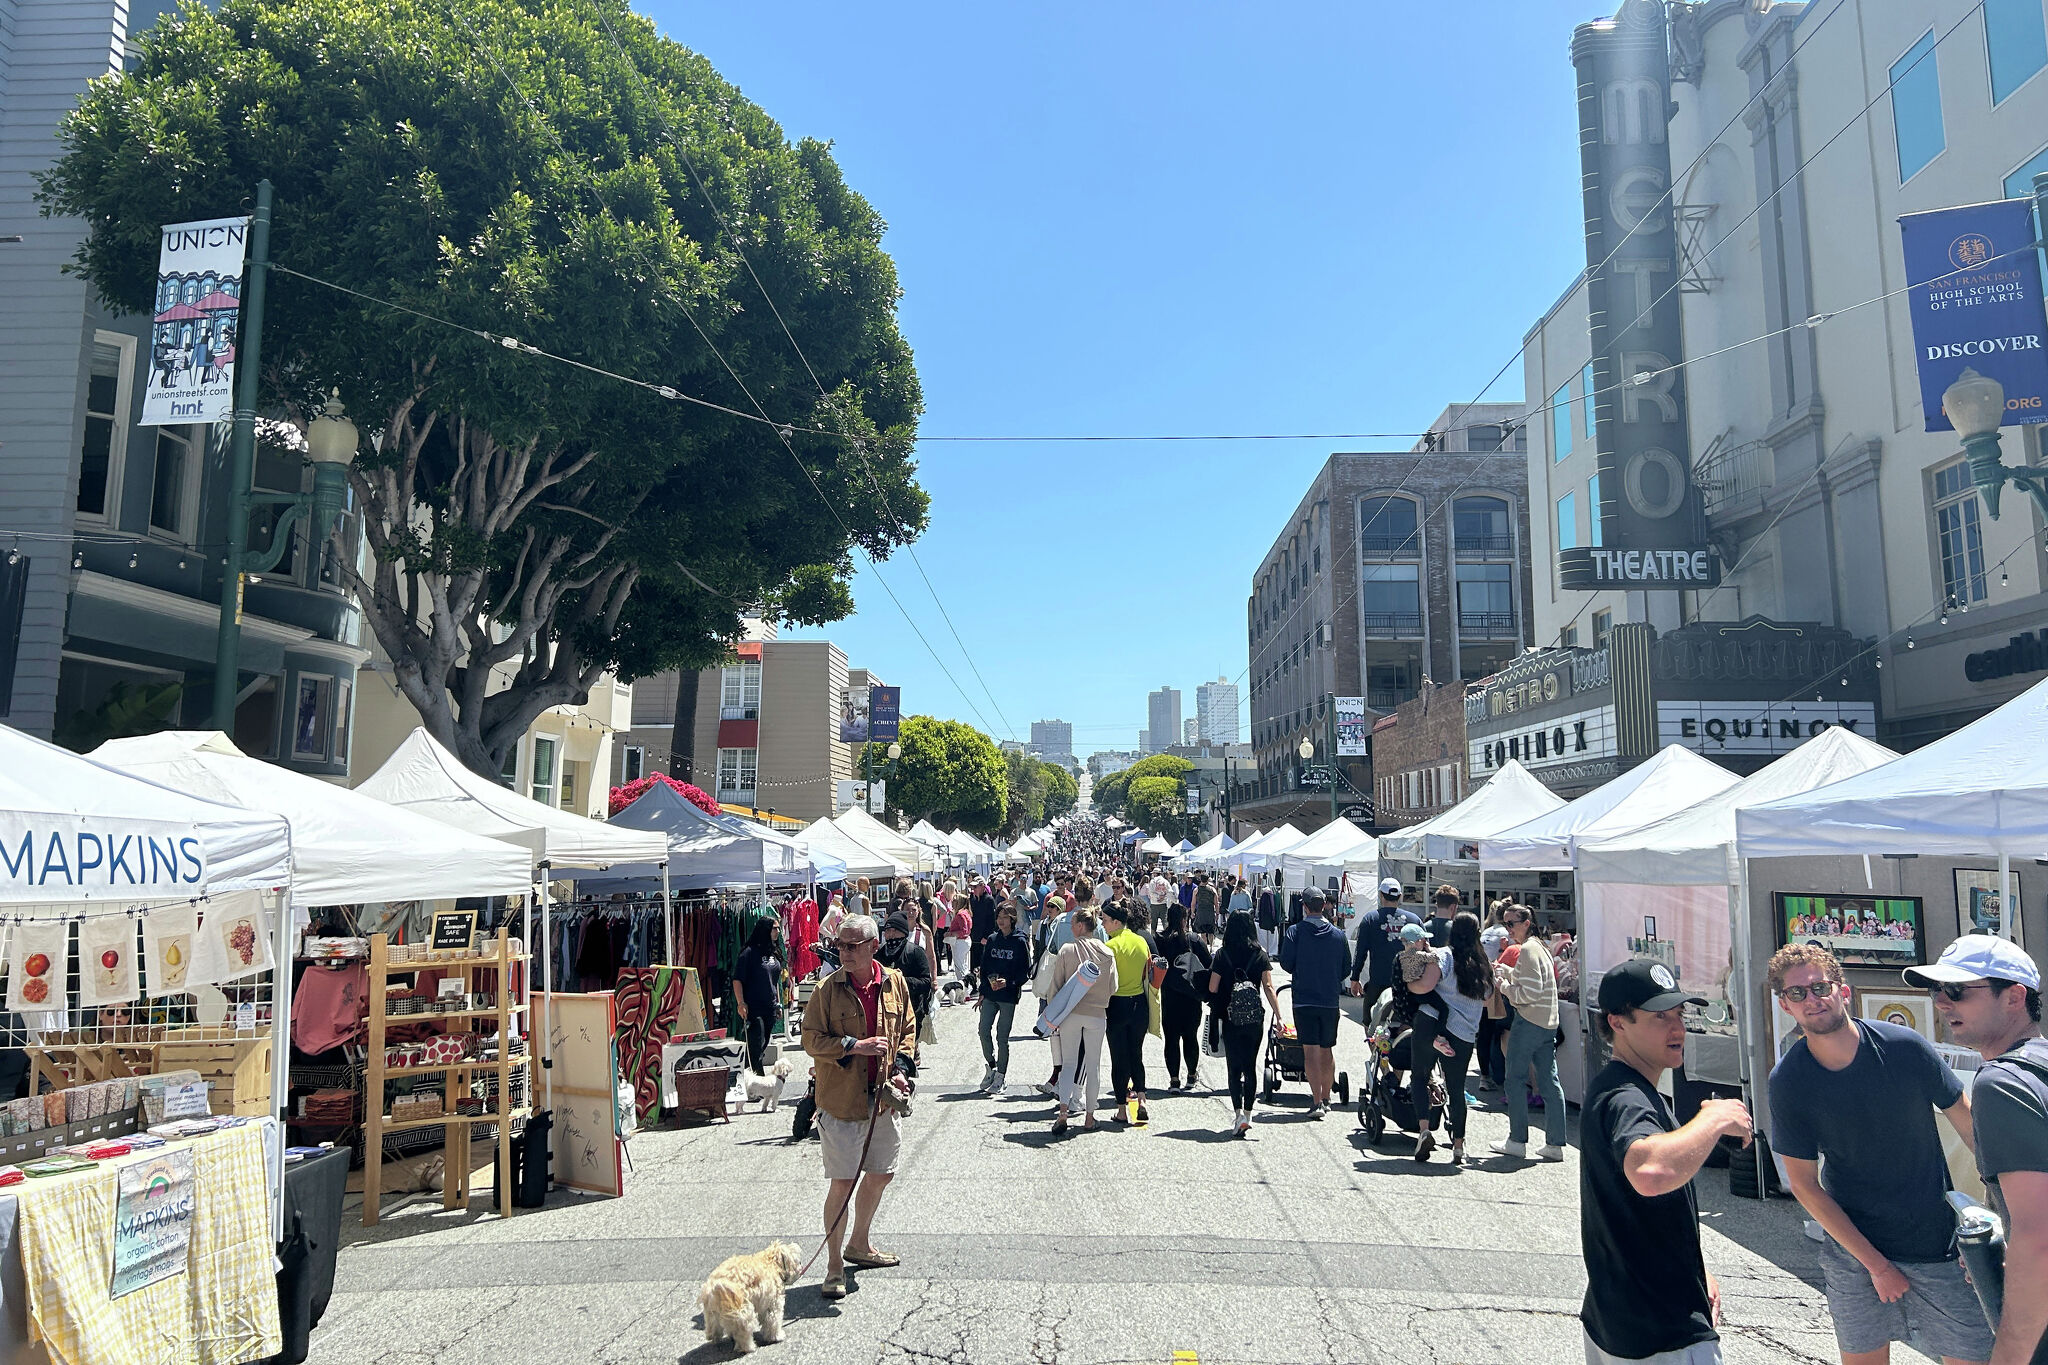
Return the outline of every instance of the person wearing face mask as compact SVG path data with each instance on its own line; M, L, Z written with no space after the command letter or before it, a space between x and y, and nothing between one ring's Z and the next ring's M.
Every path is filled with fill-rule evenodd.
M908 989L914 1014L920 1023L928 1016L935 987L934 971L930 955L922 945L912 940L910 916L903 908L890 912L883 925L882 944L878 957L881 964L901 974Z

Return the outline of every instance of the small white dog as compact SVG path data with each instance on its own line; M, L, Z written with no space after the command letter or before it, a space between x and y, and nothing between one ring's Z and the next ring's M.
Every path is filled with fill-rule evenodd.
M755 1349L757 1332L765 1345L783 1341L783 1318L786 1287L797 1278L801 1264L798 1245L777 1241L761 1252L730 1257L714 1270L699 1292L706 1341L713 1344L730 1337L737 1353L750 1353Z
M763 1113L776 1111L792 1070L790 1063L786 1059L777 1062L768 1076L749 1076L745 1083L746 1101L761 1100Z

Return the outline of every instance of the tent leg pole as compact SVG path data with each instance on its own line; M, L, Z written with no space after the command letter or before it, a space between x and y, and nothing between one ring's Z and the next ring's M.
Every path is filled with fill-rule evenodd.
M673 909L669 860L665 859L661 862L664 927L665 960L672 968L675 964Z
M2012 894L2011 860L2009 852L2001 852L1999 860L1999 884L2001 935L2009 941L2015 940L2016 902Z
M1730 887L1731 979L1728 993L1732 1005L1738 1040L1738 1082L1742 1097L1759 1132L1765 1129L1758 1112L1752 1080L1755 1070L1750 1052L1757 1035L1751 1015L1753 1005L1751 983L1752 936L1747 932L1749 896L1747 860L1736 857L1736 880ZM1736 1159L1744 1155L1754 1164L1758 1199L1767 1199L1771 1172L1767 1172L1761 1145L1753 1140Z
M552 1086L553 1042L551 1028L551 999L562 984L550 978L550 990L543 995L542 1032L542 1043L545 1050L541 1060L544 1074L544 1109L552 1111ZM551 956L551 894L548 880L549 864L544 861L540 869L540 898L542 914L541 940L543 956Z
M284 1118L289 1106L290 1019L294 954L292 950L292 908L288 897L275 895L277 922L274 930L271 1017L271 1116L276 1120L274 1156L276 1176L271 1202L272 1245L284 1240L284 1149L286 1142Z

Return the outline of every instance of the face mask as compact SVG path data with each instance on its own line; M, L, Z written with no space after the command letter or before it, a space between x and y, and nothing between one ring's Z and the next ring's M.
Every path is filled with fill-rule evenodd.
M881 961L887 965L894 965L901 960L908 939L892 940L885 937L878 954Z

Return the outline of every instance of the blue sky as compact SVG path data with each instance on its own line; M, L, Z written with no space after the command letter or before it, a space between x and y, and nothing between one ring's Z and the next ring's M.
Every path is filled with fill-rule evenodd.
M878 208L905 292L900 314L927 396L923 435L1418 432L1447 404L1472 400L1584 264L1569 40L1573 24L1611 12L1585 0L1454 0L1450 3L993 5L779 0L775 4L645 6L666 33L700 52L791 135L830 139L848 180ZM1179 686L1190 715L1198 682L1245 672L1244 603L1253 569L1313 473L1334 449L1408 449L1400 438L1379 441L919 444L920 481L932 496L931 527L915 548L981 677L977 678L908 553L881 568L945 670L865 568L856 580L857 615L818 632L904 691L905 711L956 717L1003 735L1055 716L1075 723L1077 751L1132 747L1150 689ZM1519 361L1486 397L1521 397Z

